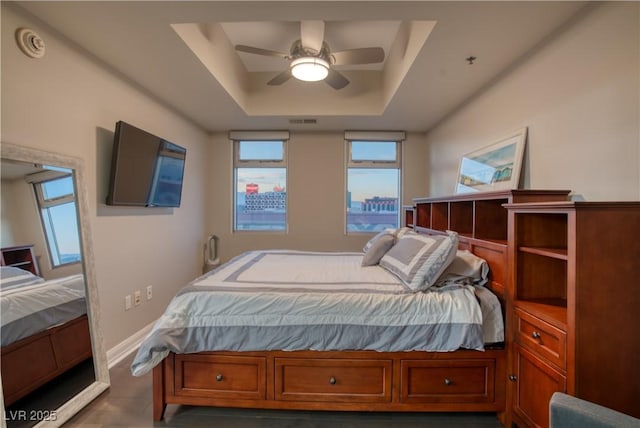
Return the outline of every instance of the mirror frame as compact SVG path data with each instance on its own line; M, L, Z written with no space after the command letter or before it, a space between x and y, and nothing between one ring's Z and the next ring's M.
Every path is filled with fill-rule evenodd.
M76 191L76 199L79 221L81 251L86 285L87 307L94 363L95 381L65 403L55 410L55 420L38 422L35 426L39 428L62 425L103 392L110 387L110 382L107 359L103 341L100 317L97 285L94 267L94 259L89 217L83 159L2 142L0 146L1 158L26 162L60 166L74 170L73 178ZM0 381L0 409L2 413L2 427L6 427L4 402L2 391L2 385Z

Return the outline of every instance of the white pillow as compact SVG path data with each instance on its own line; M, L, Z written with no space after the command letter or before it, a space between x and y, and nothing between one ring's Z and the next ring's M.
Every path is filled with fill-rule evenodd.
M395 244L382 258L378 264L400 278L411 290L416 291L424 290L432 286L455 257L458 243L458 233L448 231L446 235L426 235L418 234L412 231L407 231L397 240Z

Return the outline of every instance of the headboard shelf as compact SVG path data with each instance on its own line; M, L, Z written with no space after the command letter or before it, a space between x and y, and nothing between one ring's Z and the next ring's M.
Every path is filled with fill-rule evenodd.
M507 241L507 211L502 205L510 203L561 201L567 201L570 190L543 190L521 189L490 192L463 194L439 197L413 198L414 207L405 207L405 226L440 231L453 230L462 235L469 236L476 239Z
M530 202L567 201L570 190L540 190L524 189L464 194L440 197L413 198L414 206L404 206L404 224L420 233L435 234L444 234L448 229L457 232L459 236L459 247L471 251L489 262L491 270L489 287L501 297L505 297L507 277L508 212L503 204Z

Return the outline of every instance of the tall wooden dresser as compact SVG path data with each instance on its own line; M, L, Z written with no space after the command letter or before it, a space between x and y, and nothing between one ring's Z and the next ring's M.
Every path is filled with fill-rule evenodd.
M508 426L512 422L519 426L548 426L548 404L553 391L562 391L640 418L640 202L552 202L540 203L506 204L509 217L509 307L508 338L509 348Z

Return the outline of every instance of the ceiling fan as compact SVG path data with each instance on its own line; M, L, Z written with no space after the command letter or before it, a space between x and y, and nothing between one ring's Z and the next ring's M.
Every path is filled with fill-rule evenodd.
M318 81L323 80L334 89L341 89L349 84L349 80L341 73L332 68L336 65L371 64L384 61L385 55L384 50L380 47L360 48L345 50L333 53L324 39L324 21L318 20L306 20L301 22L301 38L293 43L288 54L281 52L244 45L236 45L235 49L240 52L283 58L290 61L287 69L277 75L266 84L274 86L283 84L292 77L305 81Z

